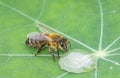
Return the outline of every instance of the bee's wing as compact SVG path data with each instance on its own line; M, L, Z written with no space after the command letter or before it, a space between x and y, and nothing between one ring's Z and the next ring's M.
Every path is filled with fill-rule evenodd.
M56 33L51 29L46 26L46 25L39 23L38 22L37 26L42 33Z
M27 33L27 38L33 38L35 36L41 34L38 32L32 32L28 34Z
M45 41L49 41L48 35L47 37L45 34L37 32L31 32L33 33L29 33L27 36L27 38L34 40Z

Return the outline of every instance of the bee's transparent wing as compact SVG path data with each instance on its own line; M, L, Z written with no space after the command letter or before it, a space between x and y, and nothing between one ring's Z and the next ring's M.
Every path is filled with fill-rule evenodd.
M37 23L37 26L42 33L53 33L56 32L52 30L52 29L45 25L40 23Z
M34 40L44 41L48 41L49 39L45 34L41 33L41 34L38 32L32 32L28 34L27 37L28 38Z
M41 34L38 32L32 32L28 34L27 33L27 38L31 38L35 36Z

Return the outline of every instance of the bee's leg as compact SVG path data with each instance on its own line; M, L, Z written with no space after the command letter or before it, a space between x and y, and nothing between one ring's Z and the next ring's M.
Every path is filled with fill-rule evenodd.
M55 50L57 54L59 60L59 57L60 59L58 47L59 45L58 46L59 43L56 44L56 49Z
M52 55L54 62L56 61L55 58L54 53L54 49L50 48L49 48L51 56Z
M57 48L57 52L56 50L58 56L58 60L60 58L59 51Z
M42 48L41 46L40 48L38 48L37 52L35 53L35 57L36 56L41 52Z
M45 48L46 44L47 43L44 44L40 47L38 49L36 53L35 52L35 56L36 56L40 53L43 48Z

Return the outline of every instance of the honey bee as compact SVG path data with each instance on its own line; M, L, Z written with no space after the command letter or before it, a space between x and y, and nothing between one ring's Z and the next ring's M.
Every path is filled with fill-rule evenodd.
M54 33L49 33L51 34L45 33L33 32L27 35L27 40L25 41L26 45L37 48L38 49L36 53L35 54L36 57L38 54L39 53L45 48L48 47L49 49L49 51L53 58L53 59L55 63L55 59L54 52L56 52L59 59L60 55L59 54L59 50L61 50L65 52L69 51L68 50L68 45L69 41L65 38L58 34Z

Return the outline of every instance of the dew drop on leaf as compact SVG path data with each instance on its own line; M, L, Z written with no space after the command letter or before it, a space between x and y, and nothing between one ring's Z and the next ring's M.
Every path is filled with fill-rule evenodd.
M88 72L96 68L96 62L95 58L94 58L89 54L84 53L84 51L77 49L72 49L74 50L70 50L67 54L66 52L63 56L62 55L59 61L59 64L61 68L62 69L68 72L79 73Z

